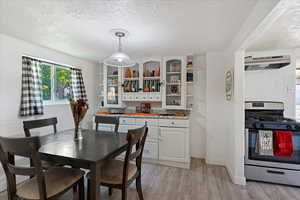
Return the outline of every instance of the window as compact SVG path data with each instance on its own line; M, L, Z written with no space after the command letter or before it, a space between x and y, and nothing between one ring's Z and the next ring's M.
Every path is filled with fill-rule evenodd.
M40 66L41 70L42 88L43 99L46 105L47 104L62 104L67 103L69 98L70 98L70 90L71 72L69 69L60 65L48 63L42 63Z

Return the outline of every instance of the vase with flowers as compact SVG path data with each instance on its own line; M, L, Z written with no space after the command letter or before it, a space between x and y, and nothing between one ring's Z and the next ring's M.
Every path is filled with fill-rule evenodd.
M79 140L83 138L82 136L81 127L80 129L80 124L86 113L89 108L89 107L86 101L82 99L77 99L79 100L70 100L70 104L72 112L75 128L74 136L74 140Z

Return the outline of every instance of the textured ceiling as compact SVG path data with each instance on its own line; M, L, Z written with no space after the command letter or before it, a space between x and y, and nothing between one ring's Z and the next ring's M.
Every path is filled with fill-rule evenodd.
M212 50L222 50L229 44L258 0L0 0L0 32L10 35L76 56L96 61L104 58L116 50L117 43L110 33L111 28L123 28L129 31L130 35L123 42L126 53L135 58L140 57L159 55L182 55L192 53L197 54Z
M248 50L252 51L259 50L268 50L283 49L300 48L300 0L298 0L294 7L290 9L279 18L269 29L254 41L254 43L250 46Z

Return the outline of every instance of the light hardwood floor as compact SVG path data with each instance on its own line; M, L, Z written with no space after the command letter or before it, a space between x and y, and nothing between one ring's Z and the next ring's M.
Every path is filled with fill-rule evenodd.
M300 199L300 188L279 185L254 182L247 182L247 186L240 186L232 184L225 168L220 166L206 165L203 160L193 159L191 165L191 170L182 169L157 165L147 164L143 164L143 174L142 179L143 191L145 200L293 200ZM121 192L116 189L111 197L108 196L108 192L106 188L101 188L102 200L117 200L121 199ZM135 184L132 184L128 193L128 200L138 200L135 188ZM68 200L72 199L72 192L68 192L58 200ZM5 193L0 195L0 200L7 200Z

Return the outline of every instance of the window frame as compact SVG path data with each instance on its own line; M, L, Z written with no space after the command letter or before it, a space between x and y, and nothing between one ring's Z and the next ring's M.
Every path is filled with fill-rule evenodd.
M43 100L44 105L48 106L49 105L64 105L69 104L69 101L67 99L63 100L56 100L55 92L56 86L56 69L58 68L67 70L71 72L71 69L68 67L63 66L63 65L52 63L42 61L41 63L46 65L50 66L51 72L50 78L51 80L51 100Z

